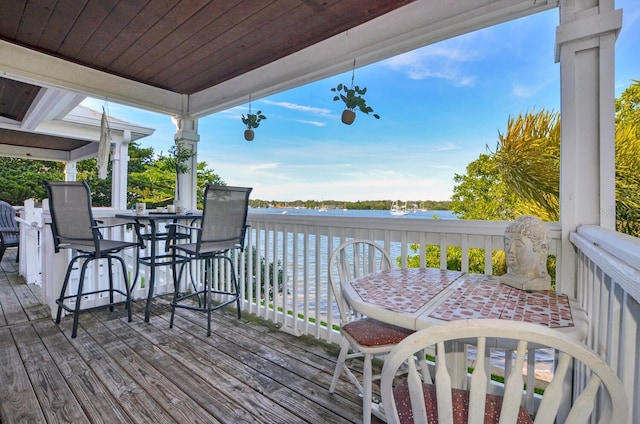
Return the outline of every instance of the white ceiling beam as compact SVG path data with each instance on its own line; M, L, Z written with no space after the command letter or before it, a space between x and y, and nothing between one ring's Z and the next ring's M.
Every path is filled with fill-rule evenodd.
M116 102L140 108L170 115L181 114L185 103L183 95L123 78L70 62L0 40L0 75L9 78L37 85L42 85L67 90L87 96Z
M0 144L0 157L11 157L34 160L61 161L65 161L69 160L69 156L66 152L57 150L36 148L11 145Z
M62 118L71 110L79 104L85 97L71 92L50 88L43 88L37 95L21 123L21 130L26 131L34 131L43 121L53 119L62 114Z
M69 152L69 161L78 161L91 158L95 158L97 156L99 148L99 143L91 143L79 148Z

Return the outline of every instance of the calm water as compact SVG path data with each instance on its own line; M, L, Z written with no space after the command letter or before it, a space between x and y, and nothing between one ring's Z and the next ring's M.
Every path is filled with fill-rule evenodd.
M409 211L407 215L397 216L392 215L388 210L352 210L330 209L325 212L321 212L315 209L278 208L250 208L249 213L289 214L295 215L316 216L330 216L353 217L372 217L379 218L402 219L410 218L433 219L435 216L438 219L457 219L452 211L445 210Z

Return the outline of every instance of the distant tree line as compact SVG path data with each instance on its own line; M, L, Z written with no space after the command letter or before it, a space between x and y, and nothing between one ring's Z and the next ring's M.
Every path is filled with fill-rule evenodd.
M394 201L403 206L406 202L403 200L377 200L355 201L331 200L319 201L321 200L297 200L291 201L250 199L250 207L265 208L275 207L279 208L286 207L292 208L299 207L310 209L315 209L324 206L330 208L353 210L389 210ZM417 200L408 200L406 203L409 210L413 209L434 210L450 210L451 205L451 201Z
M131 206L137 202L146 202L149 208L164 206L173 202L175 194L176 175L174 158L171 154L155 153L153 148L143 148L133 141L129 146L127 205ZM0 158L0 199L14 205L22 205L26 199L32 198L38 203L47 195L42 181L62 181L64 177L64 164L59 162L31 160L14 158ZM104 180L98 179L96 159L88 159L77 163L76 168L77 172L76 181L86 181L91 189L93 206L111 206L111 171ZM204 187L209 183L225 185L224 181L212 170L207 168L206 162L198 162L197 167L198 205L202 207Z

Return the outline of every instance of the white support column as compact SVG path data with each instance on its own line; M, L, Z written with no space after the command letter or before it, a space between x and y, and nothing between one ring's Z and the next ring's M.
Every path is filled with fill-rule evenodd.
M188 116L174 116L172 120L177 129L175 136L176 143L182 143L184 148L189 149L194 153L188 163L189 172L178 175L178 184L176 184L176 204L191 210L196 208L197 204L197 144L200 138L198 132L198 119ZM180 193L178 193L178 187L180 187Z
M77 175L77 165L75 161L71 161L69 162L65 162L65 181L76 181Z
M560 23L556 35L556 61L560 61L561 77L561 143L560 218L562 229L562 261L557 279L558 290L575 296L575 255L567 235L580 225L593 224L615 229L615 144L614 121L614 68L615 40L622 24L622 12L614 9L614 0L560 0Z
M121 140L116 140L112 152L112 193L111 206L117 210L123 210L127 209L127 198L128 164L129 159L128 150L131 139L131 130L125 130Z

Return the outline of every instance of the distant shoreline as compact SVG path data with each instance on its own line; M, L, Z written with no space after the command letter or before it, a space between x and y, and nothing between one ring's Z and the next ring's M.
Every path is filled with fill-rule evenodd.
M352 217L375 218L408 219L458 219L451 210L410 210L406 215L396 216L391 214L389 210L358 210L328 209L324 212L317 209L298 208L294 207L280 208L252 208L248 209L250 213L278 214L300 216L332 217Z

